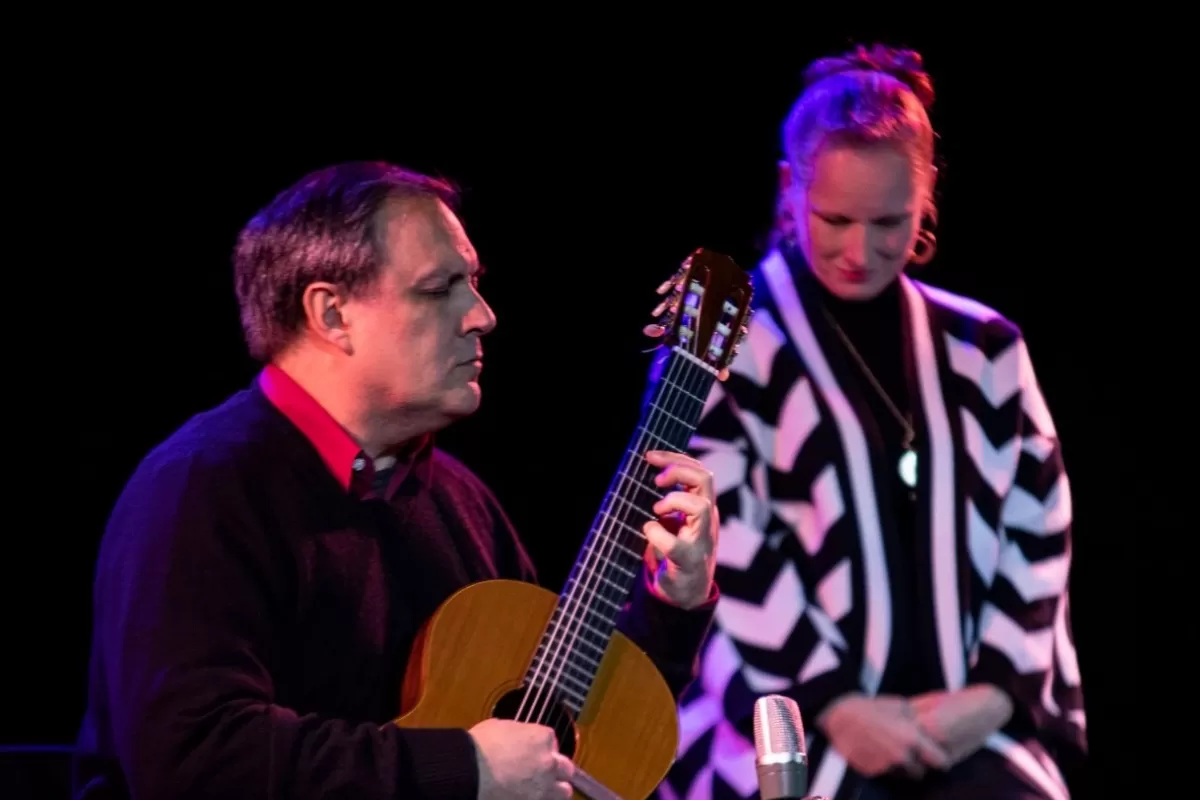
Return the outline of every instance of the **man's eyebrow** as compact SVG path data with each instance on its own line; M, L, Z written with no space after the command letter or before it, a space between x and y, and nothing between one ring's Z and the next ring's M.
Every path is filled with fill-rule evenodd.
M447 261L440 261L427 269L424 273L419 276L418 280L423 280L427 278L443 278L465 272L470 275L482 274L485 270L484 266L480 263L458 258Z

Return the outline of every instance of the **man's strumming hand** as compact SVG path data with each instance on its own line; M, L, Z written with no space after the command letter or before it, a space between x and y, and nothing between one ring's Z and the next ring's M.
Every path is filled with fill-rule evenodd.
M569 782L574 773L574 764L559 752L555 732L546 726L500 719L488 719L472 727L469 732L475 743L479 778L478 800L515 800L522 797L540 800L572 797L573 790Z

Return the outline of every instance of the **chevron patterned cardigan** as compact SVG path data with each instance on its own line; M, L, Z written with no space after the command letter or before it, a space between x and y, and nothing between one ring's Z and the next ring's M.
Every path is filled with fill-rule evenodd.
M681 701L679 759L659 792L663 798L754 797L756 786L751 727L753 699L767 692L795 698L808 722L810 794L851 798L859 779L813 724L826 703L846 692L876 693L889 655L893 623L882 531L893 522L878 510L877 494L893 468L860 420L865 408L856 383L825 355L838 340L799 293L781 253L774 251L756 269L756 311L727 381L713 386L691 448L714 474L722 523L717 579L722 591L712 634L702 655L701 675ZM1069 617L1067 584L1070 561L1071 496L1054 424L1043 400L1024 339L1015 325L983 305L901 276L904 313L915 372L919 464L916 531L927 539L930 562L919 579L932 587L938 652L931 653L947 689L988 681L1006 690L1014 702L1013 719L985 742L1054 799L1067 798L1067 788L1046 746L1086 748L1082 690Z

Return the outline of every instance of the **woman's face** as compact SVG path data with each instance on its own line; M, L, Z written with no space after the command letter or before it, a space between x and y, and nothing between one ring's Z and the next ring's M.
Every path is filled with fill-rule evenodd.
M850 300L867 300L877 295L897 277L911 257L920 228L923 196L910 160L896 148L882 145L870 147L835 146L823 147L816 160L811 181L806 187L793 179L789 165L781 165L781 186L795 221L798 242L815 276L833 295Z

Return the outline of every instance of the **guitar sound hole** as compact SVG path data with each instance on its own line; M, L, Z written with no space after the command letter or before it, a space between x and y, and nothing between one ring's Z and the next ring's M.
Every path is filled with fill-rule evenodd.
M556 696L540 696L536 689L526 701L526 686L510 691L501 697L493 709L492 717L541 724L552 728L556 733L559 751L570 759L575 755L577 736L572 713Z

